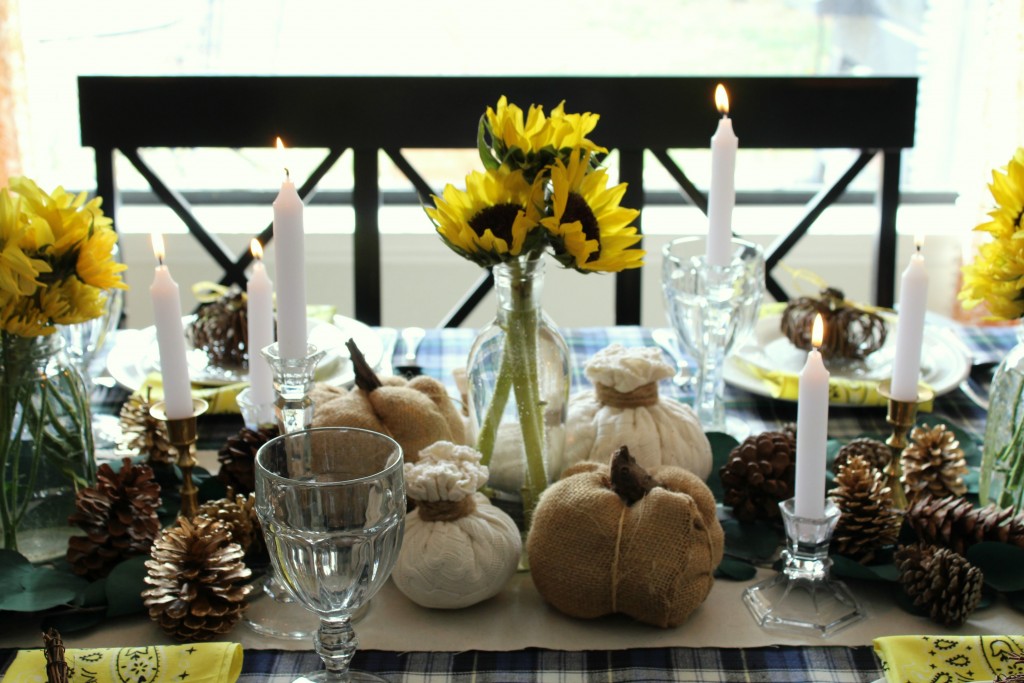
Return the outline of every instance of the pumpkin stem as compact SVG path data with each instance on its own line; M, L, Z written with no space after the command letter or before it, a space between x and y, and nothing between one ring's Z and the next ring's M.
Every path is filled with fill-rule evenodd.
M383 385L367 362L364 356L353 339L349 339L345 344L349 351L355 374L355 383L357 387L368 393Z
M657 487L656 480L630 455L627 446L621 446L612 456L610 465L611 489L629 506L642 499L648 492Z

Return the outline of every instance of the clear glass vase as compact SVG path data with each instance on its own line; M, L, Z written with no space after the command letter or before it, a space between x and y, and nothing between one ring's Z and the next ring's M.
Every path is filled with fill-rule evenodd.
M478 447L491 471L489 482L494 503L510 512L523 529L527 529L538 496L557 473L552 471L552 464L560 461L565 442L565 427L571 378L569 350L565 340L540 307L545 269L543 259L523 257L494 267L495 289L498 301L497 315L493 321L479 333L470 350L467 365L469 407Z
M1024 507L1024 325L1017 327L1017 344L1000 363L994 374L989 393L989 410L987 419L979 486L979 497L983 503L995 503L1001 507L1013 507L1018 514Z
M0 331L0 471L3 487L0 493L0 524L5 549L16 550L32 561L45 561L66 554L68 538L80 530L68 525L68 517L74 510L75 494L79 488L95 482L95 465L89 399L84 380L64 351L64 340L57 334L26 338Z

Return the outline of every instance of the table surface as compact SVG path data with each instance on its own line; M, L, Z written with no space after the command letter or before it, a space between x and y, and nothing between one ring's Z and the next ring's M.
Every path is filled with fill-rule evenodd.
M568 618L543 603L527 572L515 575L499 596L464 610L429 610L411 603L390 582L372 601L368 614L355 625L362 649L355 664L383 674L390 680L575 680L579 679L703 681L751 680L752 671L765 680L871 681L882 675L869 647L872 638L884 635L922 633L992 634L1024 632L1024 616L1000 603L974 613L965 625L953 632L898 608L894 596L895 585L856 581L849 585L866 606L869 618L826 639L759 628L741 602L744 588L774 573L763 567L753 581L718 580L706 602L683 625L674 629L657 629L617 616L588 621ZM291 680L288 675L317 668L317 659L307 642L268 639L240 625L227 636L246 646L244 680ZM94 630L67 635L68 647L94 647L170 643L150 621L141 615L110 620ZM430 330L420 349L419 361L426 372L452 385L452 370L462 365L475 332L471 329ZM588 384L582 372L582 361L611 342L631 346L652 345L649 330L632 327L563 330L574 357L574 391ZM796 405L727 387L728 410L748 423L754 434L796 419ZM887 433L883 408L831 408L828 435L839 440ZM996 361L1016 342L1013 328L955 328L976 362ZM933 416L981 437L986 414L957 389L935 400ZM242 425L238 416L203 417L200 424L201 446L214 450ZM37 647L37 631L20 618L0 621L0 648ZM660 385L662 395L688 401L693 397L667 380ZM124 399L124 393L114 389L96 397L112 405ZM200 454L210 463L214 452L208 449Z

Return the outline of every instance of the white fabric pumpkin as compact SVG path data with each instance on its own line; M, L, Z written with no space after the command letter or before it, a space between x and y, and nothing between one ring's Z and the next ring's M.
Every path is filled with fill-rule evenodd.
M516 570L521 554L521 534L512 519L476 490L488 480L488 467L480 465L480 453L469 447L440 441L420 451L417 463L406 463L404 472L408 497L421 504L407 515L403 542L392 576L399 589L416 604L432 608L461 608L480 602L498 593ZM448 521L427 521L420 513L438 508L452 509Z
M569 403L566 446L558 471L582 461L606 462L613 452L625 445L644 469L666 465L682 467L706 480L712 468L711 448L693 408L674 400L663 400L657 396L657 382L672 376L676 370L663 361L660 348L628 348L615 344L596 353L586 364L585 373L596 389L574 394ZM642 400L629 400L640 395L647 397Z

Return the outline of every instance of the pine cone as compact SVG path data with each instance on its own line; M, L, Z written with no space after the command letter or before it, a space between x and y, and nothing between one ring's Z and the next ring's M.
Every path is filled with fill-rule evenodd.
M902 451L901 460L903 475L901 480L908 495L912 498L926 492L934 496L963 495L968 490L961 476L968 472L963 452L959 447L959 443L954 434L943 423L931 429L927 424L914 428L910 435L911 443Z
M136 452L147 457L148 462L163 464L173 463L175 459L169 439L165 422L154 418L149 411L154 403L138 394L133 394L122 406L120 413L120 425L124 436L119 446Z
M746 439L730 453L729 459L719 472L724 488L724 504L732 506L734 515L741 521L752 521L756 519L778 519L781 514L778 508L778 503L793 496L795 465L795 441L792 436L782 432L765 432Z
M232 539L228 527L220 521L197 517L192 521L179 517L176 524L164 530L153 544L151 559L146 562L148 574L144 581L152 586L141 594L150 616L166 634L182 642L205 641L228 632L241 617L246 605L245 599L252 587L242 582L252 574L242 561L243 551Z
M943 546L963 555L972 544L984 541L1008 543L1024 549L1024 512L1014 517L1012 508L1000 509L993 504L982 508L976 508L965 498L954 496L940 498L924 495L915 500L907 512L907 522L922 542Z
M147 464L132 465L130 458L123 458L121 469L116 474L107 462L99 466L96 486L79 490L76 496L76 510L68 519L69 523L81 527L87 535L70 537L66 558L75 573L92 580L107 576L113 567L126 557L148 554L160 528L157 511L161 503L159 485L153 479L153 470Z
M218 478L227 486L244 495L254 492L255 486L254 458L259 448L265 443L279 434L279 427L274 426L257 429L242 428L235 436L230 437L218 453L220 467Z
M197 511L197 516L218 520L227 526L231 534L232 540L239 544L247 556L263 551L262 532L255 509L255 494L251 493L247 496L240 494L234 494L229 486L226 497L219 500L209 501L200 505Z
M980 569L972 565L962 556L948 549L924 544L914 544L899 549L895 554L895 562L900 572L899 581L907 595L913 600L913 604L927 609L932 620L947 627L957 627L962 625L979 604L982 595L983 575Z
M194 348L203 350L215 365L248 368L247 338L248 332L246 294L235 286L227 293L215 300L200 307L195 318L188 328L186 333Z
M876 469L884 471L892 457L892 449L883 442L875 439L862 437L854 439L840 448L832 466L833 472L838 473L841 466L845 464L850 457L861 456Z
M877 550L896 541L902 521L902 514L894 507L891 489L885 485L885 476L862 456L854 455L840 468L836 478L836 486L830 494L842 512L833 536L833 541L838 552L866 564L873 560Z

